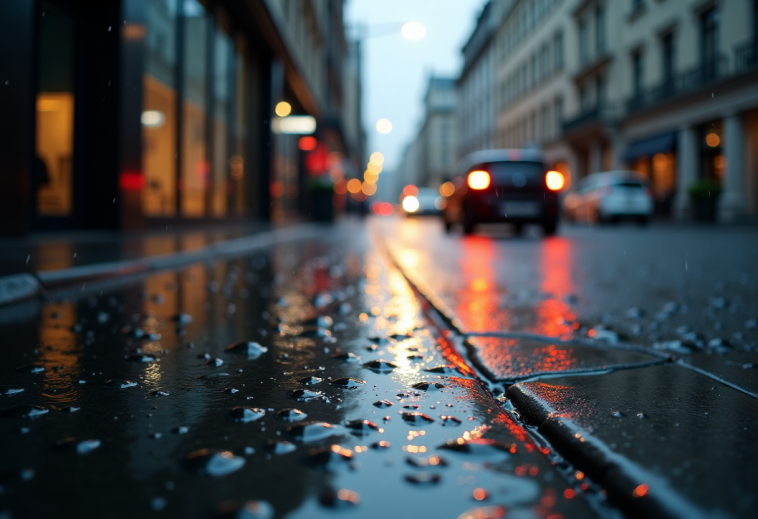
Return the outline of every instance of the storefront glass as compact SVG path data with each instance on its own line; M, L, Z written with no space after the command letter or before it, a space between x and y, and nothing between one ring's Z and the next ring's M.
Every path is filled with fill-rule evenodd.
M211 199L210 204L213 216L224 216L227 212L228 185L230 155L229 134L229 121L231 113L232 62L233 56L231 39L220 27L216 27L216 33L214 38L213 75L213 132L212 136L213 150L212 184L210 193Z
M73 147L74 103L73 80L73 49L74 25L72 16L49 2L43 1L40 5L38 48L38 92L36 102L36 154L34 168L34 184L36 188L36 200L37 214L41 216L70 216L73 208Z
M183 91L182 114L183 118L181 131L182 145L182 166L180 186L181 206L182 216L200 217L206 215L206 194L210 171L206 150L206 117L208 28L209 20L204 7L195 0L184 0L183 5L184 14L183 61Z
M172 216L176 214L176 93L175 89L177 0L148 0L146 7L146 48L142 122L143 132L143 166L146 180L143 198L144 213L149 216Z

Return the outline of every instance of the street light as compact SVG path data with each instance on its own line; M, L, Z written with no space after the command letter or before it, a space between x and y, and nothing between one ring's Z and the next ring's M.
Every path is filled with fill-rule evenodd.
M378 120L376 124L376 129L379 133L386 134L390 133L392 130L392 124L387 118L383 118Z
M423 24L416 22L406 22L401 28L401 32L402 36L411 41L417 41L421 39L425 36L427 31L425 26Z
M369 25L357 24L353 27L359 33L354 37L358 40L363 41L370 39L400 34L406 39L410 41L417 41L423 39L427 32L426 26L418 22L393 22L388 23Z

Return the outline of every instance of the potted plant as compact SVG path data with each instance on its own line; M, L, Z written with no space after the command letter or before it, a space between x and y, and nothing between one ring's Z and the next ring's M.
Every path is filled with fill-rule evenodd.
M307 188L310 195L310 209L312 220L323 222L331 222L334 218L334 207L333 202L334 186L330 179L326 175L326 178L316 177L310 177L307 181Z
M694 220L701 221L715 221L716 217L718 199L721 192L721 187L720 183L714 180L699 180L688 187L688 193L692 202Z

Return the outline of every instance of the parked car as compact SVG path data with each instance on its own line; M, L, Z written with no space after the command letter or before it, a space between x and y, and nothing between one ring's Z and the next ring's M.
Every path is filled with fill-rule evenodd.
M559 214L558 194L565 184L564 176L556 171L547 171L540 150L526 149L490 150L474 152L464 159L460 166L465 179L448 200L443 216L446 231L450 231L453 225L460 224L465 234L472 233L476 225L482 223L510 223L514 225L516 233L521 233L524 225L532 223L541 225L545 235L552 235L556 232Z
M446 204L444 197L440 196L438 189L422 187L418 189L418 194L414 197L405 197L409 201L404 200L403 206L406 211L407 216L434 215L439 215ZM413 200L415 197L415 203Z
M568 221L587 221L593 223L615 222L625 218L644 224L648 223L654 210L654 203L652 191L649 182L640 174L630 171L613 171L589 175L578 183L575 191L568 194L565 198L563 204L563 217Z

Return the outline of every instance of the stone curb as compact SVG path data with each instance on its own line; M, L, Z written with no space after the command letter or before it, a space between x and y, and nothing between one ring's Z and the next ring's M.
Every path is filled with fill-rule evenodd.
M601 485L607 492L610 499L629 517L693 518L708 517L671 488L663 488L666 483L652 484L661 478L634 464L625 458L614 453L611 449L566 418L560 416L543 400L521 384L515 384L508 388L506 395L520 414L525 423L537 429L537 433L545 439L556 452L578 469L582 470L591 480ZM643 483L650 485L643 496L636 496L636 489Z
M323 232L324 227L313 224L304 224L284 229L264 232L247 237L218 242L200 249L189 251L183 251L157 256L127 261L112 262L80 266L60 270L39 272L33 274L27 273L0 277L0 307L36 297L42 297L51 292L64 292L75 288L79 289L81 285L100 286L109 282L120 281L126 278L217 258L237 256L276 244L313 237Z

